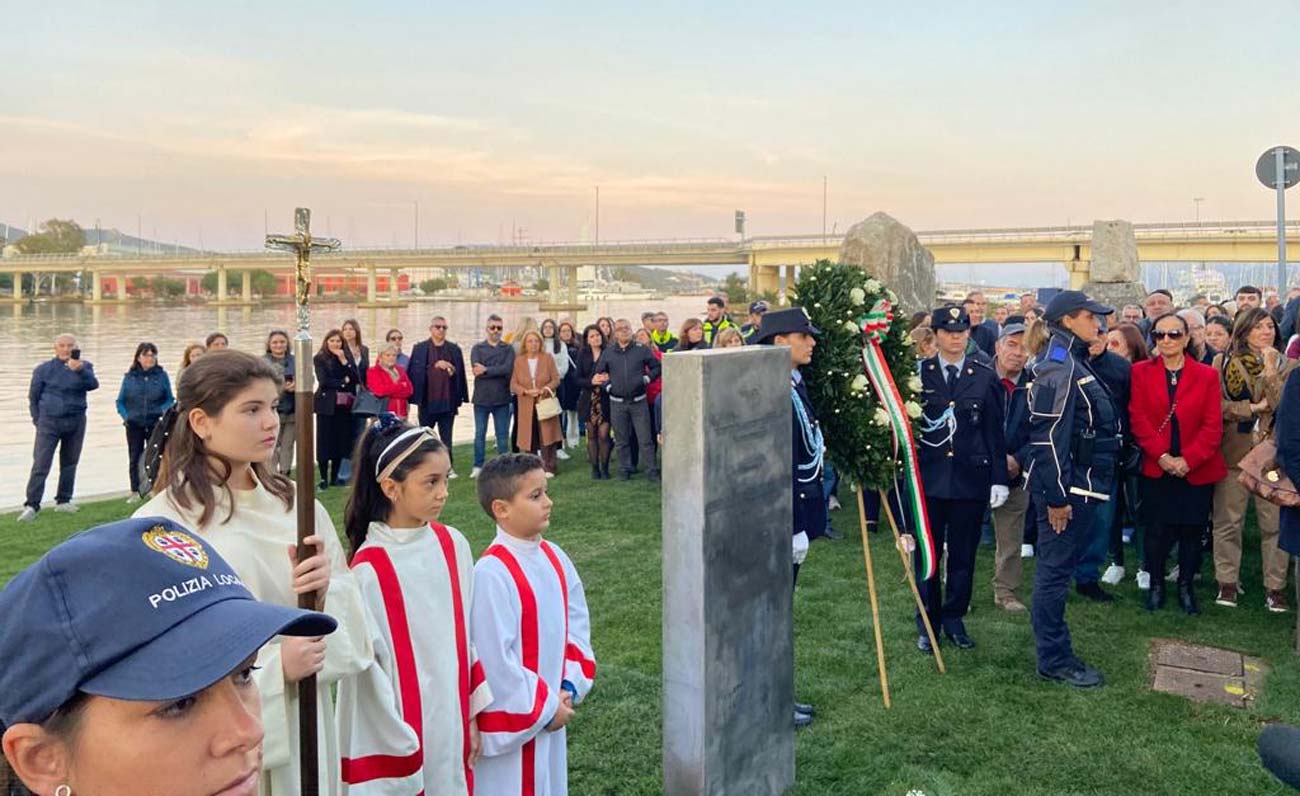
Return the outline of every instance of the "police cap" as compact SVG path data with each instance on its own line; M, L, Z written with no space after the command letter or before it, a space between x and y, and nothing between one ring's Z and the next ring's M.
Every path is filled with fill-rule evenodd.
M1049 321L1058 321L1064 316L1072 312L1082 309L1088 310L1095 315L1108 315L1114 312L1113 308L1100 303L1088 297L1083 291L1073 290L1063 290L1050 300L1044 312L1045 319Z
M946 305L933 310L931 318L931 328L937 331L959 332L968 330L970 326L969 317L962 307L955 305Z

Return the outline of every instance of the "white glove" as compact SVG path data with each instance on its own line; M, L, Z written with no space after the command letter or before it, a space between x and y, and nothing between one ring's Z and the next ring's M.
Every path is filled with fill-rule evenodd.
M999 508L1008 500L1010 492L1008 487L1003 485L991 485L989 507L995 509Z
M797 565L803 563L806 559L809 548L810 542L806 532L801 531L793 536L793 563Z

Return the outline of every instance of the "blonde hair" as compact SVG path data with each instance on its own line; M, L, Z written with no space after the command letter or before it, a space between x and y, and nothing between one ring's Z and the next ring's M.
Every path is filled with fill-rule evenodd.
M1039 318L1030 321L1026 328L1024 339L1024 344L1027 354L1031 357L1036 356L1044 347L1050 337L1050 333L1047 322Z
M745 344L743 336L737 328L733 326L730 326L718 332L714 339L713 344L713 348L723 348L728 346L731 341L735 340L739 340L741 345Z

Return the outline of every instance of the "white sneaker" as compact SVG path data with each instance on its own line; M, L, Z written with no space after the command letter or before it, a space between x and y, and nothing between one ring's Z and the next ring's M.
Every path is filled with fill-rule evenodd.
M480 474L483 468L476 466L472 468L470 476L471 479L476 479Z
M1178 565L1175 565L1166 576L1165 579L1166 582L1177 582L1179 575L1179 571L1180 569Z
M141 499L138 494L133 493L124 500L129 505L133 505L139 503Z
M19 522L29 522L34 520L37 515L37 511L30 507L24 507L21 513L17 516L16 521Z
M76 513L80 509L79 505L71 501L61 504L57 504L54 508L55 511L65 513Z
M1034 558L1034 546L1029 544L1022 544L1021 549L1021 558Z
M1148 571L1143 570L1139 570L1136 575L1136 581L1139 589L1143 591L1149 591L1151 587L1151 577Z
M569 460L571 457L562 447L556 450L556 458L562 460Z
M839 511L842 507L841 503L835 495L830 495L828 502L828 507L830 511Z
M1112 564L1106 570L1100 580L1107 585L1118 585L1123 580L1125 573L1125 567Z
M457 473L453 469L448 472L448 479L455 479L459 477Z

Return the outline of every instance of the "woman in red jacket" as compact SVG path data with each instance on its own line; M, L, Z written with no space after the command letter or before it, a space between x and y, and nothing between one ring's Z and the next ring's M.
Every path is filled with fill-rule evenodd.
M413 395L413 386L405 369L396 363L398 351L395 345L389 344L382 350L376 363L368 369L366 382L367 386L376 396L389 398L387 409L401 419L406 419L409 405L407 400Z
M1131 372L1132 393L1129 409L1132 432L1142 452L1140 492L1142 496L1140 513L1146 526L1145 558L1152 580L1146 608L1155 611L1164 605L1164 564L1174 540L1179 544L1179 603L1188 615L1199 613L1193 589L1193 579L1200 566L1201 534L1210 516L1214 484L1226 475L1226 464L1220 451L1222 417L1217 375L1213 368L1184 355L1191 337L1185 320L1172 313L1157 318L1151 332L1157 356L1134 365Z

